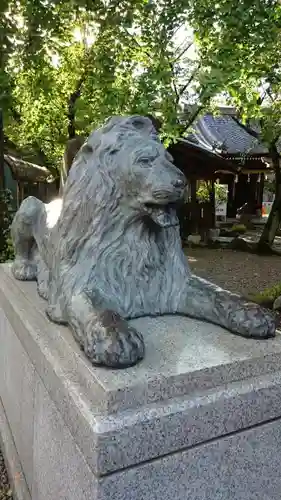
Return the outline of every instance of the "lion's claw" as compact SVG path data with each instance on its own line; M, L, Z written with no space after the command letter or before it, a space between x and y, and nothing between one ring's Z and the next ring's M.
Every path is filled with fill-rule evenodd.
M233 308L229 316L229 321L228 328L233 332L241 335L245 337L265 339L275 336L276 324L276 316L270 311L256 304L248 302L241 302L241 305Z

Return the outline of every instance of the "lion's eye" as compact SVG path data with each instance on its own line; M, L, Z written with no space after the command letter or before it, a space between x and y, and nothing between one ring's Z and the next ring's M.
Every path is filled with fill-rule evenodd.
M140 159L140 163L141 163L145 165L150 165L150 164L153 160L151 158L145 157Z

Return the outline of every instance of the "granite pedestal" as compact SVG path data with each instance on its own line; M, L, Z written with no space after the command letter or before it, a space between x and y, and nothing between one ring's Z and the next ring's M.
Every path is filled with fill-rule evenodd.
M17 498L25 500L229 500L281 500L281 336L266 341L246 340L212 325L181 317L144 318L132 321L143 333L147 349L145 360L131 369L116 371L92 367L75 342L69 329L50 323L44 313L46 303L38 297L35 283L14 281L8 264L0 267L0 432L11 478Z

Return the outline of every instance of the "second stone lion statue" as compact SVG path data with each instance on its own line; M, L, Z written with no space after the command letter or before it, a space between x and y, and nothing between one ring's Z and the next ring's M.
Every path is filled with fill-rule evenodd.
M93 132L78 153L69 174L62 198L46 206L36 198L30 197L24 200L12 223L12 236L16 254L12 269L15 277L21 280L37 279L39 294L48 300L47 315L52 321L69 325L75 337L93 364L114 367L126 367L134 364L144 356L144 343L142 337L126 320L142 316L179 314L201 319L220 325L232 332L246 337L267 338L275 335L275 318L272 313L199 277L192 275L181 246L176 204L182 199L185 187L185 178L172 162L171 157L160 142L150 119L139 116L110 118L103 127ZM52 221L51 210L55 204L57 216Z

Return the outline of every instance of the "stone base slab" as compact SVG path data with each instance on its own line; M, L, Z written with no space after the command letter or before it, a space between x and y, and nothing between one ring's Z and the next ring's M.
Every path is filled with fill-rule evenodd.
M280 499L281 491L281 467L279 458L281 449L281 336L265 341L245 340L212 325L181 317L143 318L132 322L143 332L147 354L145 360L136 367L121 371L93 368L81 352L68 329L48 322L44 312L45 302L38 297L35 284L18 282L12 278L9 266L0 266L0 393L3 409L0 422L8 422L0 428L4 441L13 443L26 485L24 500L110 500L175 500ZM14 460L3 446L10 469Z
M25 476L22 467L16 448L5 412L1 399L0 400L0 442L1 450L3 451L8 472L9 479L13 489L13 500L31 500L30 492L26 482Z

